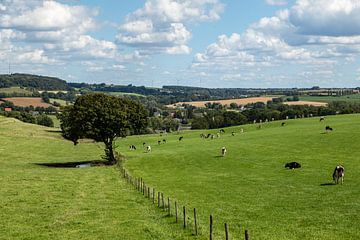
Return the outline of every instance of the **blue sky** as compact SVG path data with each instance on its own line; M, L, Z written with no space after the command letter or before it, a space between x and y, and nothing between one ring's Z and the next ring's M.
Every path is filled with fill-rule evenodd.
M73 82L128 84L159 87L165 85L183 85L207 87L309 87L317 85L324 87L349 87L360 86L360 0L244 0L240 1L220 0L134 0L130 1L108 0L66 0L52 1L30 0L0 0L0 73L7 73L10 61L11 72L19 72L55 76Z

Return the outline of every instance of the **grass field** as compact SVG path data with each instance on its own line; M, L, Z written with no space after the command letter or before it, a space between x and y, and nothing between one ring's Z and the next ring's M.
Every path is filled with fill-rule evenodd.
M240 127L228 128L220 139L206 140L199 138L199 133L216 133L216 131L200 131L188 132L177 135L142 137L132 137L119 141L121 149L126 149L130 143L140 147L144 141L152 146L152 153L145 153L141 150L124 152L128 157L125 166L135 176L144 178L145 182L175 199L182 205L197 208L201 227L200 231L204 238L208 236L208 216L213 213L214 219L216 239L224 239L224 222L228 223L232 239L241 239L244 229L249 229L252 239L327 239L360 239L360 221L358 215L360 211L360 191L359 187L360 179L360 147L360 115L328 116L325 122L319 122L319 118L289 120L285 127L281 127L279 122L268 123L260 130L256 130L255 124L244 126L245 133L240 134ZM344 185L332 185L332 172L337 164L344 164L346 171ZM295 170L284 170L284 163L294 161L302 163L302 168ZM227 157L220 157L220 150L225 145L228 151ZM324 133L325 125L329 125L335 129L330 133ZM157 140L168 139L166 144L157 145ZM182 141L178 141L179 135L184 137ZM237 135L231 136L231 131L235 131Z
M26 94L30 96L31 96L32 92L22 88L18 87L11 87L7 88L0 88L0 93L5 93L9 94L16 93Z
M103 150L96 144L90 143L84 143L75 147L70 142L62 140L58 132L52 132L54 129L23 123L13 119L0 117L0 184L0 239L99 239L189 239L192 233L184 231L179 227L173 225L163 212L156 209L144 198L123 182L119 176L118 170L114 167L74 168L51 168L35 165L35 163L45 163L93 160L100 159Z
M51 98L49 99L51 104L55 104L53 103L56 102L60 104L62 106L66 106L67 104L68 106L67 101L61 99L57 99Z
M336 96L300 96L300 100L305 101L326 102L327 103L329 103L335 101L339 101L356 102L360 102L360 94L352 94L354 95Z

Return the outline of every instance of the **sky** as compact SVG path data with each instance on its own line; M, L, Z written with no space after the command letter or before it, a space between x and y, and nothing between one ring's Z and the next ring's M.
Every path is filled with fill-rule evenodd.
M59 77L69 82L79 82L160 87L164 85L175 85L220 88L249 87L266 88L289 87L360 87L360 0L60 0L56 1L28 0L0 0L0 74L15 73L27 73Z

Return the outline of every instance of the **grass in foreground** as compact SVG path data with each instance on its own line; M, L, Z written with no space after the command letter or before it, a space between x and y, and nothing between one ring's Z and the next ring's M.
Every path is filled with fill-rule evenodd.
M55 129L41 127L36 125L25 124L13 119L0 117L0 184L0 239L161 239L184 239L191 238L191 233L182 231L180 226L173 226L168 218L164 217L166 214L157 210L149 201L135 191L121 179L119 171L114 167L74 168L51 168L35 165L35 163L67 162L93 160L99 159L103 151L99 145L91 143L82 143L75 147L69 142L61 139L59 133L51 132Z
M244 125L245 133L240 135L240 127L229 128L220 139L204 140L199 137L200 133L216 133L216 130L187 132L180 135L172 134L166 136L130 137L119 142L123 150L131 143L141 148L143 141L152 146L152 153L145 153L141 150L132 151L126 150L127 159L126 166L133 175L143 177L148 184L177 200L180 206L196 207L199 215L200 231L205 239L208 235L208 216L213 213L216 239L224 239L224 222L229 223L232 239L239 239L243 237L244 229L249 229L252 239L322 239L326 240L339 239L339 233L342 239L360 239L360 221L358 217L360 210L360 190L358 186L360 179L359 149L360 139L360 115L328 116L325 122L319 122L319 118L289 120L285 127L280 127L280 122L267 123L261 130L256 130L255 125ZM337 164L343 164L345 168L345 185L332 185L331 173ZM302 163L302 168L295 170L284 170L284 163L294 161ZM228 152L227 157L220 157L220 148L227 146ZM333 133L324 133L325 124L334 128ZM157 145L157 140L167 139L167 144ZM179 135L184 137L182 141L178 141ZM231 131L235 131L237 135L231 136Z

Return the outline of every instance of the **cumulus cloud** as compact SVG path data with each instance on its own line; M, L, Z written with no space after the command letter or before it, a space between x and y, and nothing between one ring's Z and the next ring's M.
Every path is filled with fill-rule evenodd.
M358 0L298 0L295 5L291 8L289 17L290 21L298 30L301 34L327 36L352 36L360 34L360 4Z
M149 53L187 54L192 50L187 44L191 37L191 33L187 25L193 23L218 20L225 6L218 0L156 0L147 0L143 8L138 9L127 16L125 22L119 27L119 33L116 37L118 43L141 49Z

